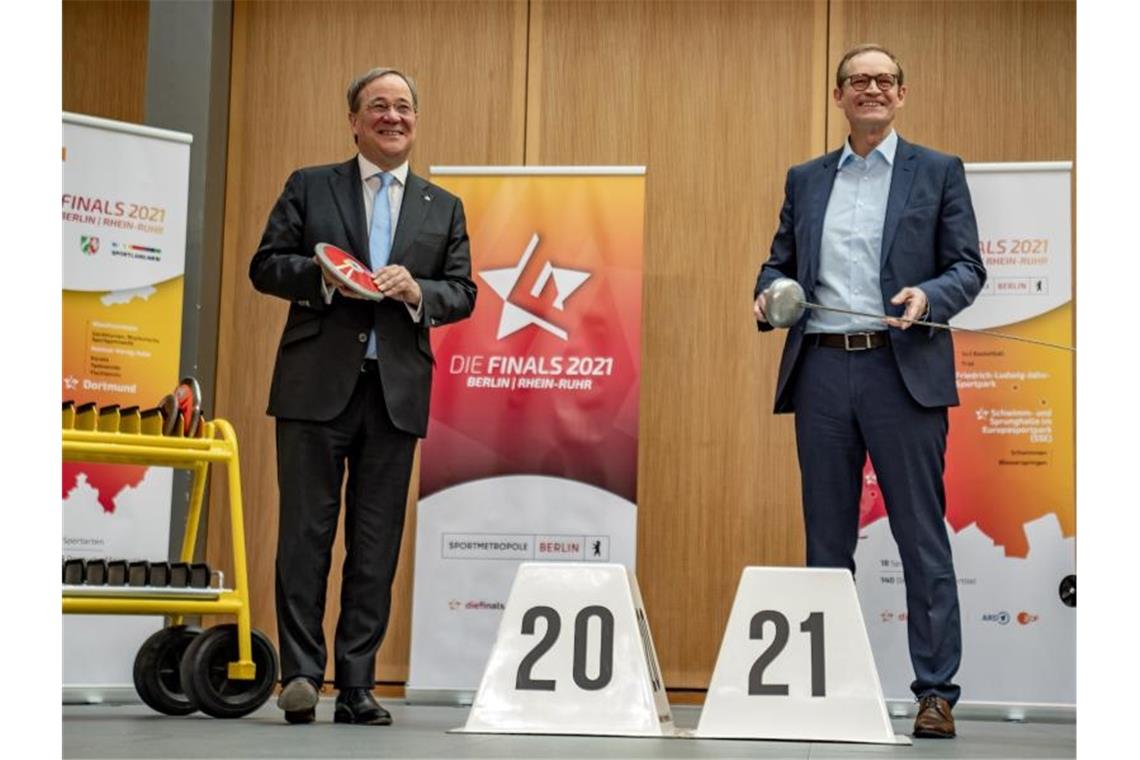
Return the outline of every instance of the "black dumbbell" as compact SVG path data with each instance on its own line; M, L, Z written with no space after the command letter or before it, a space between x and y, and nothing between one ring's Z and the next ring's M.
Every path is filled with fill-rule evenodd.
M143 560L130 562L128 566L128 585L132 587L146 587L149 575L149 562Z
M112 586L123 586L127 585L128 577L128 562L125 560L110 560L107 565L107 585Z
M151 562L149 568L148 585L154 587L165 587L169 585L170 579L170 564L166 562Z
M98 558L97 560L88 560L85 567L84 582L87 585L104 585L107 581L107 562Z
M62 569L62 583L65 585L78 585L83 583L84 569L84 561L81 559L64 559Z

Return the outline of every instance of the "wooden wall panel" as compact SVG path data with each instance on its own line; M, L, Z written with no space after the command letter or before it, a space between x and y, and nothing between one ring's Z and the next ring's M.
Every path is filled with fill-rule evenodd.
M1073 2L897 2L833 0L810 2L519 2L491 3L236 3L217 413L234 421L241 439L255 625L273 633L273 558L276 528L276 493L272 423L264 414L269 376L285 305L253 292L245 272L270 206L293 167L342 160L352 152L342 90L351 76L373 65L396 65L420 80L423 111L413 165L423 174L429 164L641 164L648 165L639 480L638 572L669 688L706 688L741 567L750 564L802 564L803 552L798 478L791 419L770 414L782 335L758 335L748 315L752 285L775 228L786 168L837 146L846 134L842 115L830 102L834 66L841 51L853 42L876 41L894 49L905 63L911 93L898 125L903 136L976 162L1075 158L1075 11ZM411 534L407 532L390 632L376 673L382 681L403 681L407 675ZM222 509L211 510L209 554L220 565L228 552ZM336 581L330 584L330 607L336 611Z
M142 123L145 115L149 4L140 0L64 0L62 7L62 110L134 123Z
M240 438L254 625L275 637L274 572L277 512L273 423L265 414L270 373L287 306L282 301L254 292L246 271L269 212L289 173L299 166L342 161L354 155L344 93L351 78L377 65L396 66L418 80L421 111L412 169L425 176L430 164L509 164L522 162L527 8L522 2L433 3L435 2L375 3L235 3L231 103L216 410L234 423ZM414 523L409 512L389 633L380 653L377 676L381 681L403 681L407 678ZM229 553L228 532L215 488L209 524L210 560L224 566ZM326 622L330 645L339 596L339 568L344 553L338 538Z
M824 3L684 2L532 3L527 164L631 164L647 166L639 484L638 574L668 687L706 689L741 569L747 564L798 565L804 563L798 475L790 417L770 414L782 335L759 336L750 315L752 287L775 230L786 168L821 152L824 134L823 68L826 12Z
M862 42L875 42L891 49L902 62L909 94L896 122L899 134L914 142L961 156L967 162L1075 160L1076 88L1075 3L1063 0L1040 0L1036 2L894 2L855 0L832 0L829 49L830 87L834 87L834 68L845 49ZM833 105L829 106L828 147L838 147L848 132L842 112Z

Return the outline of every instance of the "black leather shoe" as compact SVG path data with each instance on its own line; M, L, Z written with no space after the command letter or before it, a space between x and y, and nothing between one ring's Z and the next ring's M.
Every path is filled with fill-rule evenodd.
M340 691L336 699L334 722L339 723L373 725L389 725L393 722L390 713L376 702L370 690L363 688L348 688Z
M315 707L319 697L319 693L315 684L306 677L296 677L289 680L285 685L277 701L278 707L284 711L286 721L291 724L299 724L310 723L315 720Z

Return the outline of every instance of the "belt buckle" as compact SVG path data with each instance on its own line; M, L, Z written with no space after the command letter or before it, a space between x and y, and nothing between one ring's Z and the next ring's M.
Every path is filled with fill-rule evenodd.
M844 347L846 351L862 351L871 349L873 347L871 342L873 333L869 332L844 334ZM863 346L852 344L850 338L859 337L863 338Z

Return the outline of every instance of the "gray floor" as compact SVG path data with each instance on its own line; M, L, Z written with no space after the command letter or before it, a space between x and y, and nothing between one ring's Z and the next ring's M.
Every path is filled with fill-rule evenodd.
M323 698L318 707L316 724L289 727L271 701L263 708L241 720L223 721L198 715L181 718L161 716L141 705L84 705L63 707L63 758L305 758L584 758L908 758L1075 758L1076 730L1074 723L1018 723L982 720L959 720L957 740L916 740L908 747L792 742L447 734L447 730L464 725L468 708L409 706L393 700L383 700L395 718L390 727L349 726L332 724L333 699ZM682 729L694 729L699 717L699 707L674 706L675 723ZM910 735L911 719L896 719L895 732Z

